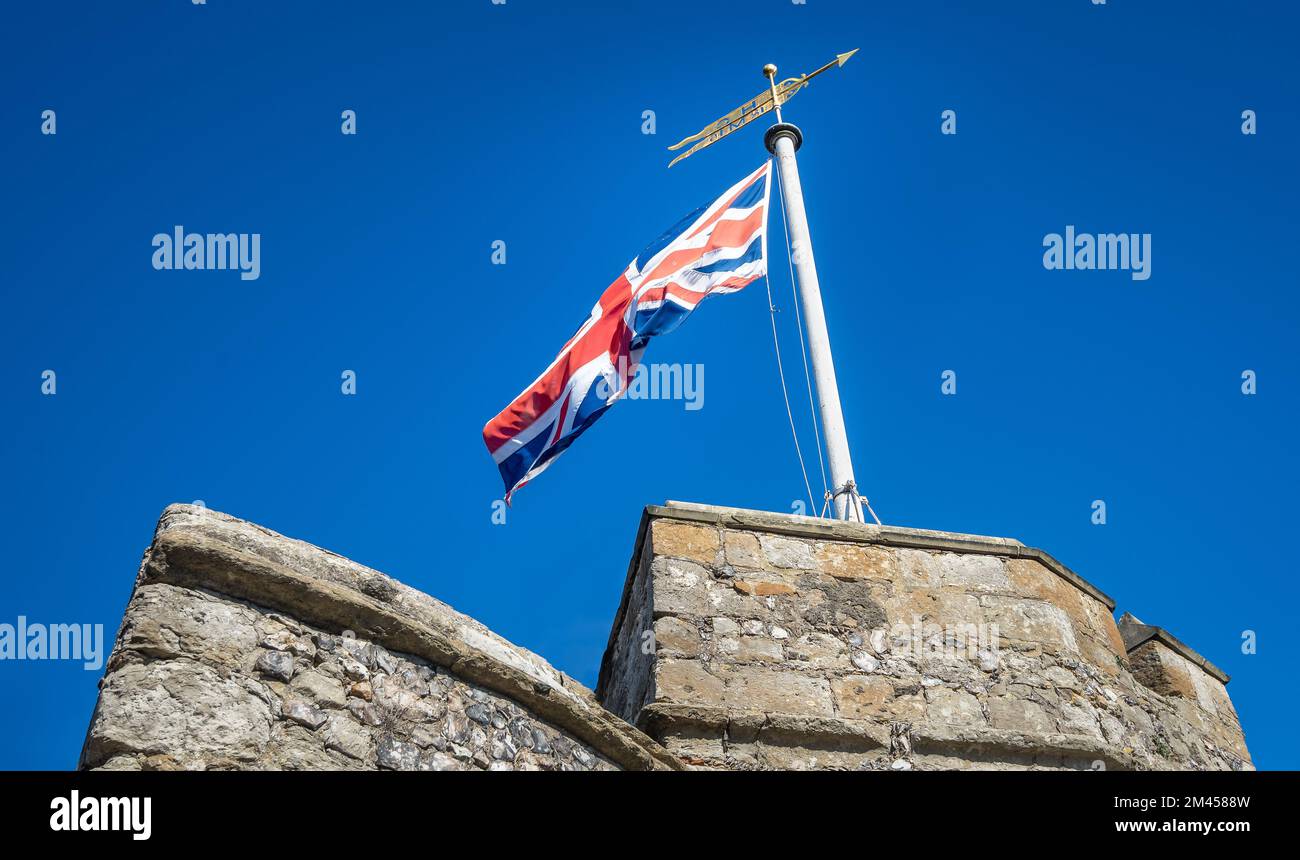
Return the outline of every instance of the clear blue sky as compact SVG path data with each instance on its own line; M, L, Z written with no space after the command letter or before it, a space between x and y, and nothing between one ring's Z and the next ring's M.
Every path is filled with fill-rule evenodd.
M543 368L611 280L659 232L757 166L766 154L753 127L667 171L665 147L761 90L763 62L795 75L855 46L861 54L799 95L788 113L807 133L800 161L858 477L886 523L1015 537L1048 550L1147 622L1165 626L1234 676L1230 689L1260 767L1300 767L1294 736L1297 584L1294 564L1297 396L1297 15L1287 4L1200 2L752 2L267 2L40 3L11 8L0 34L0 146L5 168L0 380L5 546L0 621L100 622L112 639L156 518L167 503L195 500L357 559L438 597L593 684L643 506L670 498L787 511L803 490L777 381L763 284L708 302L676 333L653 342L648 360L705 364L705 408L665 400L620 403L546 474L518 494L505 527L490 523L501 481L480 440L481 427ZM95 699L98 675L70 664L0 663L0 767L73 767ZM261 279L242 282L234 272L154 271L150 238L179 224L200 232L261 232ZM1042 238L1070 224L1082 232L1152 233L1152 277L1043 269ZM788 274L773 266L788 368L799 369ZM57 370L58 394L40 395L42 370ZM342 110L358 112L358 135L340 134ZM1258 135L1240 134L1242 110L1257 111ZM1242 370L1258 372L1258 395L1241 395ZM340 394L342 370L357 371L357 396ZM958 112L958 134L939 134L943 110ZM958 395L940 395L940 374L957 372ZM57 135L39 133L44 109L57 110ZM1107 501L1108 524L1091 525L1093 499ZM658 135L642 135L642 111L657 111ZM490 264L496 239L508 243L507 266ZM1257 631L1258 654L1241 653L1243 630ZM794 402L808 440L807 402Z

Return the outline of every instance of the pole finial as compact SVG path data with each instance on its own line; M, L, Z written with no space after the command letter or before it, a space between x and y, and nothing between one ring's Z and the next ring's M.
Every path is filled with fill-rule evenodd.
M780 96L775 79L777 68L774 64L768 63L763 68L763 72L769 81L770 95L777 122L779 124L783 123Z

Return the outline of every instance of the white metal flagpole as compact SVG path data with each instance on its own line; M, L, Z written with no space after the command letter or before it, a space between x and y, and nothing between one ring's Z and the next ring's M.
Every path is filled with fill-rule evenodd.
M765 145L775 155L782 184L784 212L791 241L791 252L796 273L811 361L832 481L835 517L864 522L861 502L855 481L836 378L795 153L802 143L802 133L795 125L783 122L775 80L776 67L769 64L762 69L770 81L777 122L765 134Z

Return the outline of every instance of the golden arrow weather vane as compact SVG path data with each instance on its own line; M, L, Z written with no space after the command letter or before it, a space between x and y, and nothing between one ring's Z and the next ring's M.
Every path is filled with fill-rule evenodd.
M854 50L840 54L833 60L813 72L794 78L789 78L771 87L696 133L669 147L669 151L676 151L689 144L695 143L692 147L669 162L669 167L716 142L773 109L783 105L814 78L833 67L842 67L859 49Z

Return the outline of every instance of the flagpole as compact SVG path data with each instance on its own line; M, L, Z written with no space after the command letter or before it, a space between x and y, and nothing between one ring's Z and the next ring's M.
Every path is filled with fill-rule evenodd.
M791 242L791 252L796 273L812 367L833 487L833 501L836 518L864 522L861 502L855 481L831 351L825 316L795 154L803 139L801 131L794 125L783 121L775 81L776 66L769 64L762 69L772 88L773 105L777 121L765 134L765 146L776 158L782 184L784 212Z

